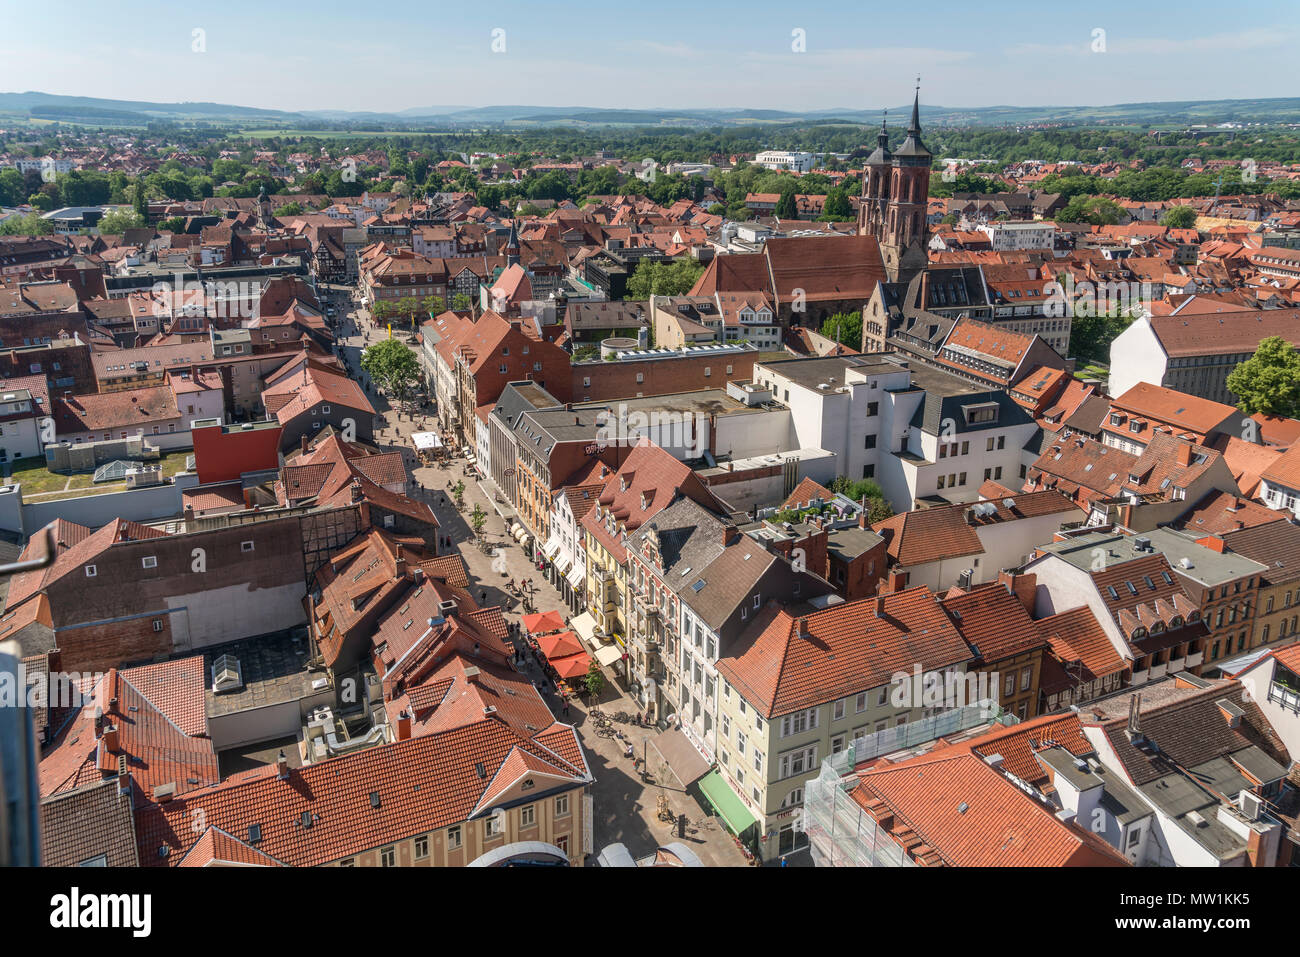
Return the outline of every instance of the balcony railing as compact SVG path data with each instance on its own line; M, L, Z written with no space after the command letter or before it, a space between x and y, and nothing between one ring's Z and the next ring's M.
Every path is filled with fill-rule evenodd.
M1267 700L1295 713L1300 714L1300 693L1276 682L1270 682Z

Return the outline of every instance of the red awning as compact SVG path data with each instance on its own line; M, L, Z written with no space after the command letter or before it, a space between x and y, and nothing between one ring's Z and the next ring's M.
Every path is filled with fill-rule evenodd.
M558 611L552 610L544 612L531 614L523 616L522 621L524 629L530 634L534 635L557 631L564 628L563 618Z
M547 659L558 659L582 653L583 649L577 637L571 632L563 632L555 634L543 635L535 639L538 646Z
M578 654L556 659L550 661L551 666L561 678L570 679L580 677L588 672L591 660L590 656L583 651Z

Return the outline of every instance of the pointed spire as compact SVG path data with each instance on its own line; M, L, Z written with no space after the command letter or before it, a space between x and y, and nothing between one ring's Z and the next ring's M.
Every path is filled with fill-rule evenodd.
M878 146L883 150L887 150L889 137L887 126L887 116L888 110L886 107L882 112L882 122L878 137Z
M923 159L928 161L931 156L921 139L921 132L919 118L919 86L920 78L918 75L913 107L911 121L905 140L894 155L901 157L912 157L917 164Z

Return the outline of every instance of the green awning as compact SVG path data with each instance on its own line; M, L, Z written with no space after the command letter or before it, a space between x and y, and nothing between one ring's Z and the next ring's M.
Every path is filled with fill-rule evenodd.
M756 819L740 799L732 790L716 769L701 777L698 783L701 791L711 806L715 809L729 829L739 837L756 824Z

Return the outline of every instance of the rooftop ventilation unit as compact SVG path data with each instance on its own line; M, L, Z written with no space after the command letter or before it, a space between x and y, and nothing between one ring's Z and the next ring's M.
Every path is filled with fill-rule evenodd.
M214 662L212 667L213 693L222 693L241 689L243 685L241 664L235 656L227 654L218 657Z

